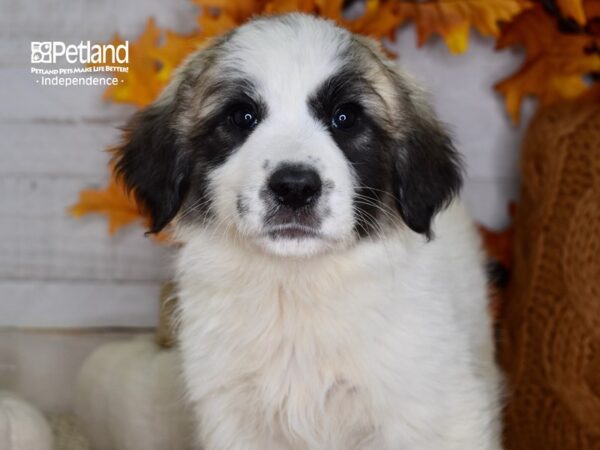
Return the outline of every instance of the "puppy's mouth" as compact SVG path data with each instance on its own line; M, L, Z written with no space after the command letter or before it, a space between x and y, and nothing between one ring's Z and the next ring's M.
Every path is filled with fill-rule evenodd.
M319 231L312 227L290 222L289 224L278 225L269 227L266 232L267 236L273 240L282 239L292 239L296 240L309 239L318 239L322 237Z
M322 238L321 234L319 230L321 221L315 206L311 204L299 209L295 210L281 206L273 208L265 218L264 226L267 236L272 239L292 239L299 240L313 238L311 239Z

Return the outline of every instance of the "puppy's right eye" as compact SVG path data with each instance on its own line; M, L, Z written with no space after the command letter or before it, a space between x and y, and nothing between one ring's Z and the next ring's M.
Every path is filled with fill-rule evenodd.
M331 119L331 126L337 130L348 131L353 128L358 120L359 114L359 110L357 106L352 104L346 104L339 107L334 113Z
M258 115L255 110L251 105L245 104L235 106L232 111L230 116L233 123L240 129L248 131L254 129L258 123L259 120Z

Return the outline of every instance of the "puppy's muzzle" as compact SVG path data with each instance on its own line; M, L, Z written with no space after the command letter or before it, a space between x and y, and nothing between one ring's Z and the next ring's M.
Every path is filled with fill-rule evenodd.
M293 165L287 164L278 168L270 177L268 183L268 187L277 203L281 206L295 210L314 204L321 194L322 188L322 182L320 177L316 170L309 166L303 165Z

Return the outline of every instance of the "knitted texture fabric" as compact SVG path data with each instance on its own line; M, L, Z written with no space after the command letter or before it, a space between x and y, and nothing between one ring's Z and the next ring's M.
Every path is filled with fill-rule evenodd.
M533 120L524 142L521 165L523 179L520 199L515 216L515 233L513 271L508 288L501 321L500 359L507 376L507 390L505 422L505 444L507 450L600 450L600 104L566 103L542 110Z

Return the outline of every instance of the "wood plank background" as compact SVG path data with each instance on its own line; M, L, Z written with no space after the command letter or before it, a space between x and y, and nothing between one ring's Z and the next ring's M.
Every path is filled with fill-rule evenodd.
M114 237L107 236L105 220L99 216L76 220L66 214L67 207L75 202L82 187L102 186L106 179L106 148L118 138L117 128L133 110L128 106L108 104L101 100L102 87L49 87L36 84L29 72L30 44L31 40L106 41L116 32L131 40L140 34L148 17L155 16L159 25L186 32L194 28L194 9L187 1L137 0L39 0L34 1L0 0L0 195L0 326L46 326L71 327L127 325L146 326L155 323L157 291L161 281L169 276L169 252L144 238L140 227L132 227ZM507 223L506 206L517 190L516 160L522 128L514 128L507 119L499 97L490 88L498 79L516 68L521 58L509 52L494 53L492 41L473 36L469 53L454 58L440 41L431 42L425 49L416 50L414 29L408 27L399 32L397 48L401 65L421 80L432 93L436 109L453 131L458 146L464 154L468 169L464 198L476 218L489 226L502 227Z

